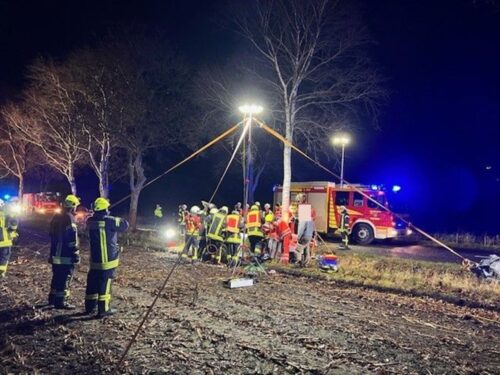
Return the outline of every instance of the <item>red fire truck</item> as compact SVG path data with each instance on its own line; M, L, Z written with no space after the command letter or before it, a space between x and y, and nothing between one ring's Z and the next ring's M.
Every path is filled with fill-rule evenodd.
M24 209L26 213L53 214L61 212L60 200L61 200L59 193L45 192L39 193L31 193L23 194L23 203Z
M397 225L393 214L384 210L366 197L359 193L356 189L371 197L384 206L388 207L386 195L384 191L375 186L355 185L345 185L341 186L331 182L320 181L291 183L291 194L290 201L292 214L296 208L295 197L300 193L305 194L307 203L316 211L315 225L318 233L331 234L337 230L340 222L340 206L345 206L350 216L350 233L353 240L360 244L369 244L375 239L388 239L407 234L407 229ZM274 203L282 203L282 187L278 185L274 187Z

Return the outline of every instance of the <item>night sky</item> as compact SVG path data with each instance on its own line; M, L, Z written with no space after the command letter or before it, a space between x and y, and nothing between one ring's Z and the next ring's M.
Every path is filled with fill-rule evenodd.
M460 0L393 0L361 1L356 1L365 23L375 43L369 51L374 62L386 78L386 87L390 93L387 103L381 108L378 130L371 123L353 132L353 143L347 150L346 179L353 182L401 185L402 189L394 199L401 209L410 213L415 223L432 231L466 231L499 233L500 193L500 160L498 128L500 124L500 6L486 1ZM221 26L226 2L220 1L39 1L35 2L0 0L0 103L18 96L24 84L23 76L26 66L39 54L59 57L98 38L110 27L119 30L121 25L131 24L144 25L164 31L195 70L210 64L225 63L240 46L237 36ZM147 190L141 206L147 211L157 200L172 209L182 202L194 203L210 194L215 181L205 167L210 159L202 158ZM270 200L272 184L281 182L281 175L265 175L258 192L260 202ZM297 175L304 179L326 179L324 175L308 164L295 159ZM224 187L220 194L232 204L241 194L240 179L233 178L234 185ZM179 155L168 155L162 159L167 165L156 164L149 174L154 175L169 167ZM81 195L89 201L93 194L90 190ZM79 182L84 189L90 187L82 178ZM113 193L118 196L122 192L118 188Z

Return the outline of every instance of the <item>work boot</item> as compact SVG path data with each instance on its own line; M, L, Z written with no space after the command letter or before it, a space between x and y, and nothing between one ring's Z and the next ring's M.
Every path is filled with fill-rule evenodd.
M61 304L56 304L54 305L55 309L73 310L76 308L75 306L66 302L65 302Z
M100 312L97 314L97 318L100 319L102 319L114 315L115 311L111 309L107 310L109 311Z

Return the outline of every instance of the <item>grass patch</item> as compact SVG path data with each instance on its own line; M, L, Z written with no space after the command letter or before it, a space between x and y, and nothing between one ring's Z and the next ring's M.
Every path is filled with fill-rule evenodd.
M316 266L315 262L308 268L300 269L290 266L286 266L275 263L271 264L270 268L286 273L334 280L356 286L370 287L378 289L415 295L432 297L464 305L485 307L496 310L500 310L500 284L477 279L471 272L456 264L418 261L362 254L344 254L339 256L340 262L340 270L335 273L325 273Z

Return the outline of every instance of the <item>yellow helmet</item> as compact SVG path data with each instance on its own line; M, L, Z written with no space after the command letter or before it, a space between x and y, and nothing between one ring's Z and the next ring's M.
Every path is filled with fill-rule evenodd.
M80 205L80 199L76 196L72 194L71 194L67 196L66 197L63 203L63 206L69 208L75 208Z
M94 203L94 211L101 211L106 210L110 207L110 203L109 200L103 197L100 197L96 199Z
M252 205L250 209L251 211L255 210L259 210L259 206L255 204L253 205Z

